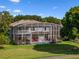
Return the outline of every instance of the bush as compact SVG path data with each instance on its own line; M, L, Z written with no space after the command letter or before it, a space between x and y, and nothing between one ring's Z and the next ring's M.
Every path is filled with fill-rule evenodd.
M9 44L9 38L3 34L0 34L0 45L5 44Z
M13 45L17 45L13 40L9 42L11 43L9 44Z

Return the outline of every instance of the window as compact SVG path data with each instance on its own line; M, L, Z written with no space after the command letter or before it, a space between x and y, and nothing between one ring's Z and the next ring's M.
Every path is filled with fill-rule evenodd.
M23 30L23 27L18 27L19 30Z
M38 41L38 34L33 34L32 37L32 42Z
M46 32L46 28L45 26L45 30Z
M48 40L48 34L45 34L45 40Z
M29 37L31 35L29 34L23 34L24 37Z
M21 40L22 36L21 38L21 35L15 35L15 37L17 40Z
M35 29L35 27L32 27L31 30L34 31Z
M25 29L26 30L28 30L30 28L26 26Z

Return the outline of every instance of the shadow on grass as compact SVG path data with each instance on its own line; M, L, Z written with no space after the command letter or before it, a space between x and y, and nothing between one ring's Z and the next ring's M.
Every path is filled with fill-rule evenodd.
M75 46L66 44L44 44L42 45L35 45L33 49L39 51L47 52L51 53L60 54L79 54L79 48ZM73 49L76 48L78 49Z

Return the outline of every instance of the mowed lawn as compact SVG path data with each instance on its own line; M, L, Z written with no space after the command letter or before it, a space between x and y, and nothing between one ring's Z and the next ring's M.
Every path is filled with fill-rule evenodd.
M79 44L71 42L60 42L62 43L54 44L49 44L35 45L2 45L5 47L2 49L0 49L0 59L37 59L51 56L58 56L69 55L73 54L71 55L79 55L79 49L75 49L73 48L78 48L79 46Z

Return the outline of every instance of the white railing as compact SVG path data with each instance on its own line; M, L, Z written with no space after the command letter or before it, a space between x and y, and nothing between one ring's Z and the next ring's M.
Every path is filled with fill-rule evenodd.
M17 34L22 33L30 33L30 31L28 30L19 30L15 33L19 33Z
M35 30L31 30L31 28L27 29L29 30L16 30L15 33L26 33L37 32L49 32L51 30L47 29L46 30L43 28L35 28Z

